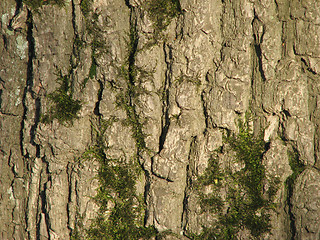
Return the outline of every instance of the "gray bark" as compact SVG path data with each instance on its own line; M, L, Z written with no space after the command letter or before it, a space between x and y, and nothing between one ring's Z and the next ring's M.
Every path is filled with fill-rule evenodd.
M320 5L317 0L224 0L180 0L182 14L174 17L168 26L158 34L154 43L155 31L150 13L146 11L144 0L93 0L90 14L85 17L80 7L81 0L67 0L64 7L49 4L35 10L17 0L0 1L0 170L0 239L69 239L80 219L85 229L96 215L99 206L93 201L99 183L95 176L99 167L97 161L83 161L81 156L94 142L94 126L98 121L117 118L105 132L109 157L129 160L137 153L137 142L132 135L133 129L125 122L128 117L125 110L117 106L117 96L127 91L128 85L119 72L122 66L134 64L137 69L135 86L141 91L131 102L142 126L147 152L140 153L139 160L145 170L136 190L144 195L147 206L146 224L155 226L158 231L170 230L184 240L187 231L198 233L213 220L211 215L201 212L197 197L190 184L205 169L214 150L224 145L222 129L238 132L237 119L250 110L256 117L252 123L255 131L264 131L264 140L270 144L263 161L269 175L280 177L280 186L276 196L277 211L272 213L272 229L262 239L320 239L319 160L319 145L320 35ZM59 87L56 80L59 74L71 76L73 92L73 98L81 100L83 105L78 117L72 124L62 124L56 120L49 124L41 123L41 116L50 110L49 94ZM290 192L285 185L286 180L293 173L287 151L296 150L306 169L297 176ZM133 28L137 34L138 41L133 54L134 60L128 63L128 35ZM245 230L238 238L249 239ZM96 65L96 74L91 75L92 65ZM96 48L91 47L97 41L103 45ZM82 40L82 45L77 44L76 39Z

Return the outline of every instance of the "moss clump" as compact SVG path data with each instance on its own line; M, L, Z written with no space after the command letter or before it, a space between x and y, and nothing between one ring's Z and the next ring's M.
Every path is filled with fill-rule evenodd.
M170 23L173 18L177 16L181 13L181 8L179 0L155 0L151 1L147 1L146 5L146 9L150 17L154 24L155 33L156 35L158 34L166 28Z
M298 151L294 148L290 149L292 150L288 150L288 154L289 164L293 173L287 178L286 182L285 182L288 193L288 194L289 199L292 195L294 183L297 178L303 171L305 169L305 165L300 161L300 159Z
M263 181L265 178L265 169L262 163L262 159L266 144L263 139L263 136L255 137L251 130L249 124L248 120L245 122L239 121L239 133L237 134L231 133L226 136L226 141L231 147L235 151L237 160L238 161L245 164L245 167L237 174L241 185L244 187L247 193L250 198L251 203L250 204L256 208L258 208L262 206L264 202L262 194L263 192Z
M126 82L125 87L118 87L122 90L117 96L116 104L125 111L127 118L123 123L131 127L132 136L136 144L136 154L130 159L114 159L108 156L108 144L106 144L104 135L106 130L113 120L107 123L100 119L100 124L96 133L97 144L89 150L86 154L89 158L99 161L100 165L98 173L98 177L100 184L95 200L100 207L98 217L94 219L91 226L87 231L87 239L128 240L149 239L157 235L156 229L152 226L146 227L144 222L145 218L145 203L143 197L137 193L136 184L143 171L139 157L142 151L146 150L145 138L142 128L142 124L135 107L139 93L139 88L136 84L136 79L137 69L135 65L135 57L138 42L137 31L132 24L130 30L128 44L128 59L126 64L119 71L119 76ZM92 47L93 51L93 62L95 62L96 52L104 45L101 45L98 28L88 22L87 28L89 32L93 37ZM91 66L89 75L95 75L95 67ZM93 20L96 14L92 13Z
M60 7L63 7L65 4L65 0L23 0L23 4L24 3L30 7L32 9L37 9L43 6L43 5L47 5L51 4L52 5L56 5Z
M124 122L124 124L131 127L131 130L132 134L131 135L135 141L136 142L137 152L140 153L141 151L146 149L145 136L142 129L142 124L137 113L136 112L134 105L130 105L130 99L127 94L119 94L117 97L117 106L121 108L126 111L127 118Z
M123 124L131 127L132 136L135 141L138 155L143 151L147 150L145 140L146 135L143 132L143 122L139 116L136 110L136 106L139 102L138 97L143 93L148 93L141 86L142 78L146 77L147 73L135 65L135 57L137 52L138 40L138 35L137 30L135 26L130 26L129 39L127 43L127 59L126 64L122 66L119 70L119 77L126 81L126 87L123 92L120 92L117 96L116 102L117 106L125 111L127 117ZM140 77L136 77L139 73Z
M133 163L125 163L115 159L107 158L98 146L94 151L94 157L100 161L100 168L98 174L100 185L98 192L95 198L100 207L98 217L93 222L87 232L88 239L106 239L119 240L126 239L130 240L143 239L148 239L156 234L156 230L152 227L145 227L143 219L144 213L144 203L139 195L137 195L135 186L137 179L137 166ZM106 207L112 204L111 208Z
M305 169L305 165L301 162L298 151L294 148L290 151L288 151L288 154L289 164L293 172L294 173L290 176L292 179L296 179L303 171Z
M262 163L263 154L266 150L266 143L264 142L262 134L255 136L252 131L249 124L250 119L247 114L245 122L239 120L239 133L228 132L225 136L224 140L235 154L235 161L242 164L244 166L241 170L234 172L228 169L221 169L219 165L219 154L224 154L221 150L209 160L208 166L203 175L199 177L198 184L200 204L204 211L216 214L218 218L217 222L214 226L205 228L200 235L190 234L191 239L236 239L239 232L243 229L249 230L253 238L257 239L270 230L270 216L269 211L274 208L273 199L278 188L277 183L274 179L267 180L264 167ZM268 180L269 185L274 185L265 193L263 187ZM208 194L204 194L204 187L211 186L212 191ZM222 197L221 190L223 186L226 190L226 196Z
M203 211L216 212L217 212L221 211L224 204L222 199L220 195L219 194L219 190L221 186L221 181L224 179L225 175L221 170L219 164L219 160L216 155L212 155L210 159L209 158L208 166L206 170L202 176L199 176L198 183L199 184L197 187L199 191L198 193L199 193L200 204L202 207ZM214 189L213 190L212 193L208 194L204 194L203 192L203 188L210 186Z
M88 149L83 156L86 159L94 159L100 163L100 167L98 173L98 178L100 186L94 199L100 207L97 218L93 220L91 226L86 232L86 239L95 240L93 239L116 240L121 240L126 239L130 240L143 239L149 239L157 234L155 227L144 227L144 214L145 204L141 196L136 193L136 183L141 172L141 169L136 160L126 161L119 159L115 159L108 157L106 153L108 149L105 143L105 139L104 135L106 130L116 119L110 119L110 121L105 121L101 120L99 128L96 132L96 145Z
M88 17L91 10L91 8L93 0L82 0L80 4L80 8L82 12L86 19Z
M74 120L78 118L78 114L82 106L80 100L73 100L73 92L69 75L65 75L63 76L60 72L60 76L57 80L60 86L52 93L49 94L48 97L52 104L47 114L44 114L40 120L44 123L51 123L56 118L60 124L68 124L72 125Z
M89 80L90 79L94 79L96 77L97 73L97 64L95 59L93 55L92 56L92 60L91 65L89 71L88 77L85 78L82 83L82 89L84 89L85 88L87 83Z

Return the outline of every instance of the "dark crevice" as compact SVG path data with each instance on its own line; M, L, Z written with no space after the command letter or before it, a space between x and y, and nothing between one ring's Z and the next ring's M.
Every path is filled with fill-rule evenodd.
M263 68L262 59L262 54L260 44L256 45L258 44L255 44L255 51L258 58L259 70L261 77L263 81L266 81L266 79Z
M67 165L68 187L68 194L67 211L67 227L70 233L70 237L71 239L73 229L71 226L71 221L76 220L70 218L72 213L73 209L71 209L73 189L72 188L72 179L74 164L69 162Z
M271 144L272 143L269 142L265 143L265 150L263 154L265 154L269 149L270 151L271 145Z
M204 96L205 92L204 89L201 94L201 100L203 109L203 113L205 118L205 124L206 126L204 132L206 132L209 127L209 116L206 103L204 98L206 97Z
M151 177L148 171L144 169L145 179L146 183L145 181L144 192L144 202L145 206L147 206L148 203L147 202L150 191L151 181ZM149 209L146 207L145 209L144 222L144 226L148 225L147 224L147 223L149 216Z
M76 27L76 20L75 5L74 0L71 1L72 7L72 24L75 36L78 36L78 33Z
M49 170L49 164L45 156L44 158L43 156L42 161L45 167L43 167L43 170L46 177L45 181L47 182L43 183L43 188L41 192L40 191L41 201L41 208L42 206L41 212L44 213L45 217L44 221L45 221L47 229L47 231L48 237L51 227L50 220L47 208L46 208L48 205L46 196L48 187L48 184L50 184L52 180L51 177Z
M188 206L189 202L189 198L192 186L192 178L194 174L194 159L197 136L194 136L190 144L190 148L188 158L188 164L186 168L186 173L187 171L186 178L186 185L184 193L183 206L183 210L181 218L181 227L183 230L184 235L185 235L187 231L188 217L189 208Z
M4 35L2 35L3 40L3 44L6 51L8 51L8 38Z
M292 240L296 239L296 235L297 231L296 226L296 220L293 211L293 205L292 201L293 195L293 191L295 184L296 180L299 176L304 170L305 169L305 165L301 162L299 152L294 142L291 141L291 145L292 149L288 151L289 164L291 168L292 172L292 173L286 180L285 184L287 191L287 196L286 200L289 220L290 224L290 234L291 232L290 240Z
M100 112L100 102L101 104L103 94L104 86L103 82L100 80L98 80L99 85L98 96L97 96L98 98L96 104L95 103L94 113L96 116L100 117L103 115Z
M161 133L159 139L159 153L160 153L164 146L165 141L168 131L170 124L170 120L168 114L168 108L166 108L164 114L164 119L161 120L164 121L163 128L162 126Z
M287 55L287 35L286 30L287 26L287 22L283 21L282 22L282 27L281 38L282 54L282 58L285 58Z
M170 124L169 111L169 91L171 83L172 71L171 67L172 65L172 49L164 43L163 45L163 49L165 57L165 61L167 65L165 82L164 83L162 96L163 100L162 109L162 124L161 122L162 128L161 133L159 139L159 148L158 152L160 153L164 146L165 141L169 128Z
M28 50L28 60L27 79L27 90L31 92L32 92L33 82L33 61L35 58L35 41L33 35L33 18L32 13L29 9L28 11L27 20L27 32Z
M281 113L283 113L283 115L287 118L291 117L291 116L290 112L284 109L283 111L282 109Z
M276 11L279 15L279 6L277 0L274 0L274 2L276 7Z
M128 61L129 62L128 71L129 84L133 86L134 86L136 78L136 76L135 69L136 71L135 62L135 58L137 51L139 39L138 37L137 26L137 19L136 14L132 8L130 8L130 33L130 41ZM131 90L129 87L129 93L132 94Z
M167 177L164 177L158 174L153 171L152 170L152 175L158 178L166 181L172 183L170 182L175 182Z
M266 79L263 68L262 60L262 56L261 43L263 42L264 32L265 32L264 28L265 28L263 23L258 17L255 10L254 11L254 16L255 16L251 23L252 25L253 34L254 44L255 53L257 58L258 63L258 67L261 77L263 81L266 81Z
M129 0L125 0L125 3L128 8L131 9L133 7L130 5L130 1Z
M299 155L298 150L294 147L292 148L293 154L291 155L296 156L290 158L290 154L289 157L289 163L291 168L293 172L287 179L285 183L286 183L287 193L287 197L286 201L288 208L288 213L290 224L290 234L291 232L290 240L294 240L296 235L296 230L295 217L292 210L293 209L293 205L292 201L294 185L295 181L300 173L302 173L296 168L294 167L299 166Z
M34 84L34 70L33 61L35 58L35 41L33 37L33 23L32 14L29 10L28 15L28 19L30 22L28 25L27 37L28 45L28 60L27 79L25 95L23 96L24 100L23 101L24 103L25 113L27 113L27 107L25 103L25 99L28 91L34 100L35 108L34 122L30 130L30 142L36 149L36 157L40 158L40 145L35 143L36 133L40 121L41 109L41 100L33 90L32 88Z
M71 56L70 58L70 62L72 69L72 70L77 67L78 64L76 63L78 62L77 60L75 64L74 62L73 57L79 58L80 55L79 50L79 43L80 45L82 44L82 40L79 35L77 28L76 19L76 7L74 1L74 0L71 1L72 5L72 23L74 35L73 46L73 56Z
M125 108L127 116L130 120L132 124L131 126L133 134L136 144L136 153L138 157L139 164L142 165L140 161L141 159L141 153L147 149L143 131L141 120L137 112L135 102L139 93L137 93L137 69L135 63L135 59L138 48L139 39L138 35L137 24L137 18L135 10L132 6L130 9L130 37L128 61L127 89L125 104L126 106Z
M36 157L40 158L40 145L35 142L36 134L37 129L40 121L41 107L41 100L40 98L36 98L35 101L35 116L34 123L30 130L30 137L31 137L30 141L32 145L36 147Z
M290 224L290 234L291 232L290 240L295 240L296 231L295 222L295 218L293 213L292 212L293 205L292 202L293 187L293 183L291 184L288 183L287 189L288 193L287 200L288 212Z
M312 69L311 68L307 62L304 58L301 58L301 61L303 65L303 69L304 69L309 72L313 74L313 75L317 75L317 72L316 72Z
M191 181L189 178L190 178L190 165L187 165L186 169L187 173L187 177L186 181L187 181L186 187L184 193L183 206L183 210L181 220L181 227L184 233L187 231L188 217L188 211L189 193L189 189Z
M37 201L39 204L37 209L36 226L36 239L42 239L41 232L41 222L44 221L47 227L47 234L49 237L49 231L48 224L49 220L47 211L46 206L47 206L46 193L47 186L46 185L48 181L48 163L45 158L44 156L41 160L42 160L42 168L40 174L39 193L38 199ZM44 213L45 219L42 219L43 215ZM41 208L38 207L40 206Z
M16 17L20 14L23 9L23 4L22 0L16 0L16 7L14 15L10 21L8 27L9 30L15 30L12 28L12 24Z
M27 113L28 109L26 101L27 95L29 93L31 93L31 95L35 95L32 93L33 81L33 61L35 57L35 42L33 36L33 20L32 13L29 9L28 11L27 20L27 32L28 50L28 54L27 75L26 84L25 86L22 98L23 112L21 123L20 134L20 147L21 153L25 158L29 158L29 154L25 151L23 142L24 138L24 134L25 122L27 118Z
M2 97L3 91L4 90L0 89L0 113L2 113Z
M16 8L15 15L17 15L22 9L23 5L23 1L21 0L16 0Z

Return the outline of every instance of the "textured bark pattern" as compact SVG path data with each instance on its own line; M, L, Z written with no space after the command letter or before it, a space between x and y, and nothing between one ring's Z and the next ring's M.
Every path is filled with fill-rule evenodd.
M131 159L136 153L136 141L131 137L132 127L122 123L127 119L126 111L116 105L118 95L127 91L128 84L118 71L122 66L133 63L138 70L135 84L140 93L130 100L140 121L149 153L141 154L145 175L137 190L144 194L147 205L146 225L153 225L160 231L170 230L179 236L170 238L184 239L187 231L197 232L214 220L214 216L202 213L191 184L198 174L203 172L213 151L224 145L221 129L238 130L236 121L250 109L257 117L253 122L254 130L264 130L264 139L270 144L263 160L269 175L280 177L281 183L276 198L278 205L277 213L272 212L272 230L262 239L320 239L319 161L320 87L320 3L316 0L180 0L182 12L158 35L155 45L152 17L146 10L145 0L93 0L92 12L86 17L80 9L81 0L68 0L63 8L47 4L36 10L30 9L19 1L7 0L0 2L0 158L0 239L69 239L72 232L80 223L88 227L98 208L91 198L95 195L98 182L94 177L99 166L93 161L77 161L94 139L94 126L99 120L117 118L107 130L105 136L108 146L108 155L119 159ZM40 123L41 115L48 111L50 101L47 96L58 87L57 76L70 74L74 88L73 97L84 102L81 111L73 125L64 125L55 120L49 124ZM287 152L294 149L306 168L296 179L291 191L287 190L284 183L293 172L289 164L290 160ZM137 33L138 39L131 59L128 64L128 33L133 30ZM96 40L104 44L96 50L92 47ZM239 235L239 239L248 239L244 232ZM96 64L96 75L89 73ZM80 47L77 43L78 38L85 43Z

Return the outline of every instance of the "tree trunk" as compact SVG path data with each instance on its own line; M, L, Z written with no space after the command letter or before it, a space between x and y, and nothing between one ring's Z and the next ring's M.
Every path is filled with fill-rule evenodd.
M111 180L106 188L113 201L102 202L97 194L105 184L103 168L107 163L111 170L124 168L134 181L134 201L140 198L143 209L135 218L143 227L152 226L167 239L208 239L215 239L200 234L221 222L231 211L233 203L228 197L232 189L244 194L244 199L250 198L242 182L230 186L232 178L251 168L239 160L239 154L225 138L229 134L240 140L239 118L250 126L247 133L254 139L263 139L264 149L260 157L264 168L262 196L273 186L276 190L272 199L273 209L265 209L270 216L269 229L258 236L262 239L320 239L319 115L320 63L320 6L317 1L279 0L74 0L59 1L19 0L0 1L1 26L0 31L0 159L0 239L85 239L92 235L94 219L102 215L107 223L116 205L123 202L121 189L113 186L119 179ZM225 177L214 179L209 185L199 187L201 177L208 172L213 156L217 159ZM217 191L224 203L220 212L207 210L198 196ZM233 229L240 228L233 237L247 240L254 233L240 215L240 223L234 223ZM106 232L106 239L119 239ZM112 172L114 177L120 177L120 172ZM254 216L260 216L262 207Z

